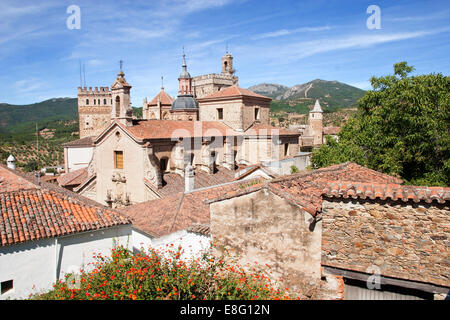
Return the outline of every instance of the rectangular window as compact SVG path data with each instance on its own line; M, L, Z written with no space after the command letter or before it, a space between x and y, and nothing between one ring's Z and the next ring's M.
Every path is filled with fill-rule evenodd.
M289 144L287 143L285 143L284 148L284 156L287 156L289 151Z
M219 120L223 120L223 108L218 108L217 111L217 115Z
M1 294L4 294L8 292L13 289L13 280L7 280L9 281L5 281L1 282Z
M114 151L114 160L115 168L118 169L123 169L123 151Z
M255 111L255 120L259 120L260 116L259 115L259 108L255 108L254 111L255 109L254 113Z

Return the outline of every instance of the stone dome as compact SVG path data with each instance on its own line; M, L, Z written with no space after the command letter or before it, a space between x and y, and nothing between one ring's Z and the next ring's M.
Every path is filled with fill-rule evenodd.
M172 104L171 109L172 111L183 110L197 110L198 108L198 104L196 100L194 99L192 95L181 95L176 98Z

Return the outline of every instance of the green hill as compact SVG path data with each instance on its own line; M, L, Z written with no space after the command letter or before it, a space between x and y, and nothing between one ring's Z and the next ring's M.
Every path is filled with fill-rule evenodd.
M77 98L55 98L37 103L26 105L12 105L4 103L0 103L0 133L23 133L31 131L34 132L36 122L40 126L44 123L55 121L68 120L72 120L77 119Z
M277 84L262 84L250 87L249 89L257 93L274 98L271 105L271 112L277 112L281 111L299 113L308 113L309 108L313 106L316 99L320 99L319 100L324 112L333 112L342 109L356 107L358 99L364 97L365 91L361 89L336 81L329 81L317 79L307 83L296 85L291 88Z

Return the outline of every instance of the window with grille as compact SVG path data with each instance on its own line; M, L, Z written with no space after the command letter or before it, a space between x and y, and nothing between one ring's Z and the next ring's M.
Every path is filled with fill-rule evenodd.
M218 108L217 111L218 118L219 120L223 120L223 108Z

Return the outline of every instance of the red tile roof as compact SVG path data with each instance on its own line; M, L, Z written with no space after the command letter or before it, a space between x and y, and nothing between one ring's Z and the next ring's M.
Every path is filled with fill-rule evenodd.
M80 168L82 169L75 170L71 172L61 175L57 177L57 181L59 185L64 187L69 186L77 186L84 182L88 177L88 172L87 168Z
M155 237L163 236L181 230L185 230L196 224L205 224L209 225L210 220L209 211L209 204L207 201L234 191L236 189L245 190L251 185L250 181L261 181L260 180L248 180L241 182L240 181L198 190L185 194L181 192L175 195L166 197L162 199L148 201L121 209L121 211L131 219L135 227Z
M14 171L9 169L4 165L0 164L0 192L13 191L23 189L36 188L37 186L24 177L17 175L18 171ZM26 176L23 172L21 175Z
M37 178L15 170L11 170L0 164L0 181L3 177L3 185L0 189L0 246L34 240L66 235L78 232L91 231L109 227L132 223L123 214L102 205L94 201L55 185L41 181L39 186Z
M171 106L174 100L170 95L168 95L163 89L147 104L150 106L156 106L158 102L159 99L161 103L161 105L169 105Z
M348 181L330 181L321 193L326 197L335 198L369 199L373 200L376 199L385 200L387 199L396 201L400 200L404 202L411 201L416 203L421 202L431 203L434 201L441 204L450 201L450 188L438 187L416 186L393 184L367 183L360 183Z
M221 166L217 166L216 169L217 170L214 174L210 174L198 168L195 169L194 174L194 188L197 189L222 184L228 182L230 182L234 180L235 171L227 169ZM163 187L158 189L147 180L146 184L161 196L162 198L179 193L180 192L184 192L185 188L185 179L178 174L174 173L165 173L163 177L164 182Z
M219 136L234 136L239 134L237 132L220 122L212 121L194 121L172 120L142 120L133 122L133 126L127 127L120 125L138 139L166 139L174 137L196 137Z
M95 136L90 136L84 138L72 141L65 143L62 144L63 147L93 147L94 145L93 140L94 142Z
M213 99L218 98L235 97L239 97L244 96L260 98L268 100L272 100L271 98L258 94L250 90L239 87L236 85L232 85L234 86L227 87L227 88L198 99L199 101Z
M323 130L323 134L326 135L336 135L341 131L341 127L335 127L331 126L329 127L324 127Z
M386 184L395 183L397 184L402 183L402 180L367 168L356 164L347 162L343 164L335 165L319 169L304 173L300 173L285 177L273 180L269 183L273 191L277 190L280 195L291 197L308 212L314 215L321 211L322 203L322 193L324 189L330 181L338 181L338 180L359 182L378 183Z
M92 231L113 226L120 225L129 224L130 222L127 218L120 214L100 205L97 206L84 203L72 197L49 190L43 189L31 189L0 193L0 242L2 246L7 245L21 243L27 241L49 238L87 231Z

